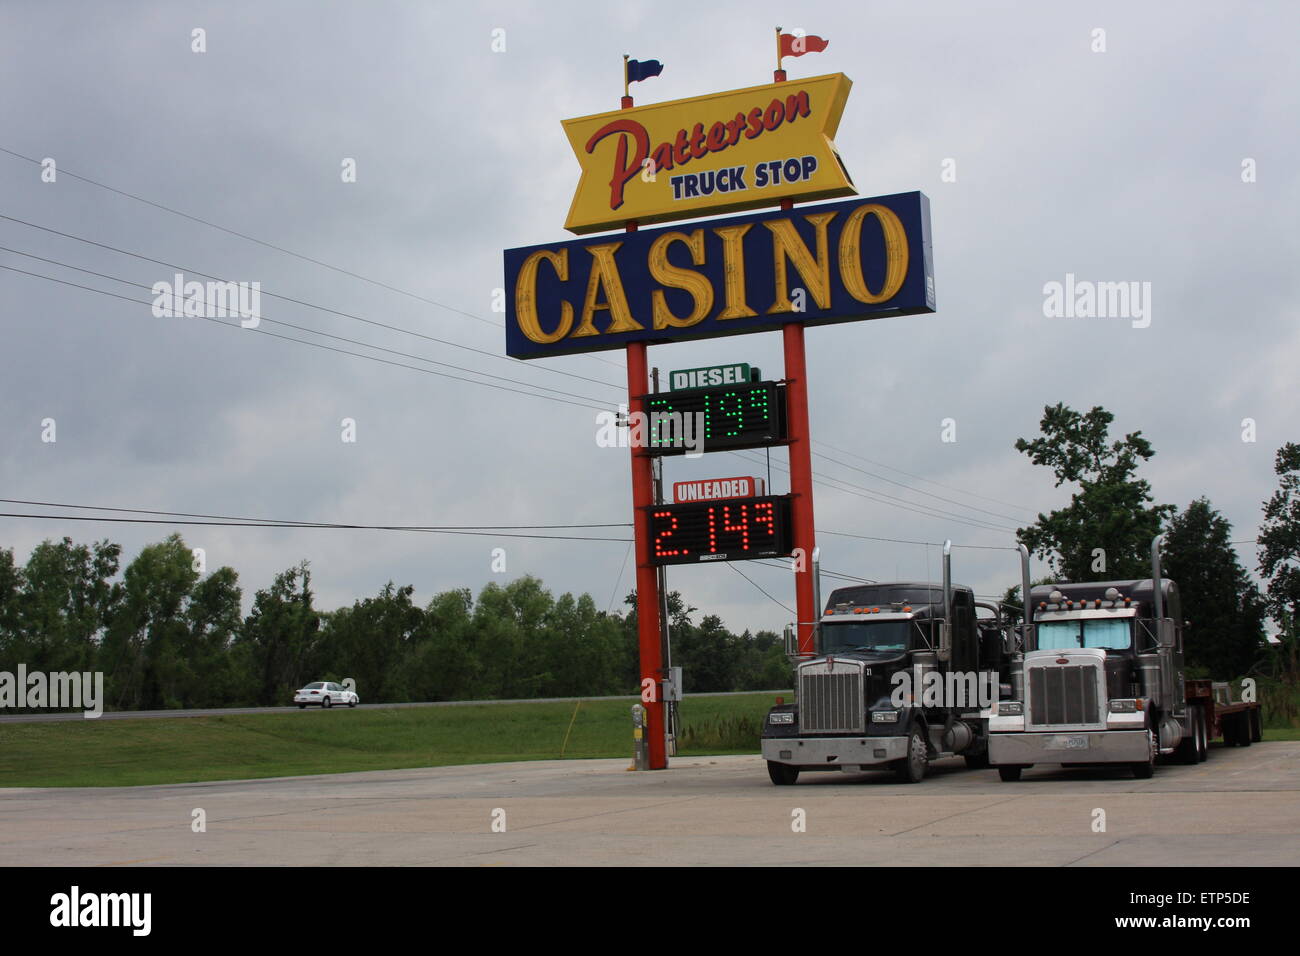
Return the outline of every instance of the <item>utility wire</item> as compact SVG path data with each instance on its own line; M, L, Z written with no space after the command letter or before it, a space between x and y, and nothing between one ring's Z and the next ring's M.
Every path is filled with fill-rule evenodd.
M109 185L60 167L59 173L169 213L316 265L463 316L473 319L496 329L503 327L476 315L427 297L360 274L229 228L160 203ZM0 145L0 151L38 166L42 165L41 161ZM597 360L618 368L624 367L612 361L593 355Z
M627 542L631 539L580 536L529 534L501 531L478 531L400 526L284 523L260 521L213 521L182 519L113 517L89 515L12 513L0 513L0 518L18 518L46 520L186 526L304 529L332 529L400 531L501 538L517 538L559 540Z
M952 491L1027 513L1034 513L1032 509L1027 509L1022 506L981 495L928 479L883 463L875 461L855 453L831 445L819 440L814 440L811 444L820 445L833 451L850 456L864 462L893 471L926 483Z
M727 562L727 566L729 567L747 581L756 589L774 603L781 607L791 614L797 614L794 610L790 608L774 597L736 567L733 562Z
M523 385L531 388L590 401L599 402L603 400L547 387L452 364L338 335L280 320L270 318L263 314L249 312L246 316L241 313L241 318L252 318L272 324L374 350L465 372L487 378ZM29 253L0 246L0 250L109 280L137 288L151 290L150 286ZM202 305L212 305L203 299ZM189 317L206 317L202 316L184 316Z
M206 316L197 316L202 319L223 327L240 331L251 331L287 341L335 352L385 364L409 369L419 372L546 400L599 411L608 411L603 407L579 402L467 378L347 350L327 345L286 336L260 328L245 329L237 325ZM49 276L15 268L11 266L0 265L1 269L77 288L141 305L152 305L152 303L138 300L112 292ZM376 346L363 346L371 348L380 348Z
M271 519L241 516L232 516L104 506L96 506L57 502L0 498L0 503L42 507L53 507L119 513L235 521L240 522L262 522L277 526L369 529L382 528L386 530L432 530L578 529L632 527L631 522L611 523L525 525L396 526L384 526L331 522L314 522L286 519Z
M906 489L915 493L928 496L968 510L980 512L994 517L1018 523L1021 519L980 508L966 503L920 490L889 478L863 469L849 463L840 461L827 455L817 452L812 453L818 457L836 464L859 472L868 476Z
M521 366L526 364L521 360L469 346L303 300L261 289L263 295L403 334L464 350ZM17 224L178 271L224 283L232 280L120 248L17 218L0 214L0 218ZM620 385L545 366L534 366L545 371L612 388L623 388ZM53 260L41 259L47 262L76 269L77 267ZM36 256L16 250L4 250L40 259ZM117 281L125 281L112 276L102 276Z
M990 530L1011 534L1013 530L995 526L977 519L969 519L933 509L919 510L928 507L886 495L885 498L894 498L893 503L875 496L882 494L831 476L824 475L821 477L813 476L814 483L842 492L855 495L881 504L933 518L941 518L984 530ZM739 452L729 452L751 463L763 464L762 459L756 459ZM843 489L836 484L827 484L828 480L849 486ZM789 470L776 465L772 466L788 474Z

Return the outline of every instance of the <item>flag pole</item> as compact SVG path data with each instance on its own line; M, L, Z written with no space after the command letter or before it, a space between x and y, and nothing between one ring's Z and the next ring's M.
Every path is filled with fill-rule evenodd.
M781 39L782 28L779 26L775 27L776 37L777 66L774 75L774 82L783 82L787 79L785 72L782 68L782 62Z
M632 99L630 95L628 69L629 54L623 54L623 70L624 92L621 104L622 108L626 109L632 107Z

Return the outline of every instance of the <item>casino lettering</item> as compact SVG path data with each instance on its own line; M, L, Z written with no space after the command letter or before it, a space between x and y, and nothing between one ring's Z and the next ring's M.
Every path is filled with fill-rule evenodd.
M618 255L627 240L568 243L558 247L535 249L523 259L513 280L513 317L519 331L529 340L540 345L647 330L688 329L708 319L724 322L758 316L800 312L792 300L787 265L798 275L810 309L827 311L840 290L866 307L888 303L901 289L909 271L909 237L900 216L884 204L868 201L830 211L794 212L753 222L701 226L690 230L666 230L653 239L641 259ZM864 229L876 229L870 248L883 249L883 260L870 264L879 285L871 289L863 262ZM747 268L771 275L770 292L757 301L746 283ZM690 310L669 307L667 290L680 290L692 303ZM648 286L651 293L636 296L650 307L637 314L629 304L629 286L641 293ZM677 259L688 258L698 270L669 262L669 252L675 249ZM795 220L813 237L810 245L802 237ZM548 302L548 314L542 316L539 303Z

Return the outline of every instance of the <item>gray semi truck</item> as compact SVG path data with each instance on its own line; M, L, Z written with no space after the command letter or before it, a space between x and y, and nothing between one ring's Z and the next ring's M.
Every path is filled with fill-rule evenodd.
M989 722L989 757L1004 781L1018 781L1024 769L1037 765L1085 766L1110 765L1129 768L1136 778L1148 778L1153 774L1158 756L1167 755L1191 764L1205 759L1209 739L1222 735L1226 744L1245 746L1261 738L1261 716L1258 702L1233 701L1227 685L1185 678L1181 603L1176 583L1161 576L1161 536L1152 543L1151 579L1041 585L1028 591L1032 626L1025 632L1023 652L1011 660L1011 696L998 702Z

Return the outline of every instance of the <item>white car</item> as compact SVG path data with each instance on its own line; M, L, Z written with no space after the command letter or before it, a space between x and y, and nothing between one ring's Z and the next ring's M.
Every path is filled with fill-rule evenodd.
M329 708L336 704L345 704L350 707L355 707L360 701L356 693L335 682L314 682L306 685L295 693L294 702L300 709L304 709L309 705L319 705L323 708Z

